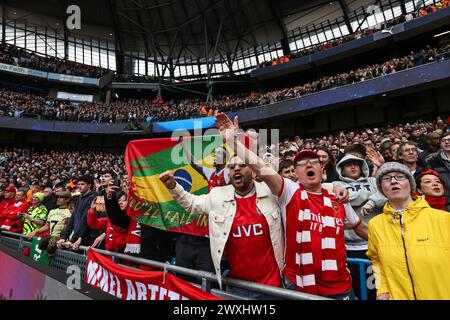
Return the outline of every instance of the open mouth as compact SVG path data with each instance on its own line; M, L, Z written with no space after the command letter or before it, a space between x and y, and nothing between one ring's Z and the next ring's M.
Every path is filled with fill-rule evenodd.
M315 176L315 172L311 170L308 170L310 171L306 171L308 172L306 173L308 177L314 177Z
M433 191L437 193L440 193L441 191L442 190L438 187L434 188L433 187Z
M239 173L237 173L234 175L234 179L236 184L240 184L243 183L244 179L243 180L243 175Z
M394 187L390 190L395 191L399 191L402 189L399 187Z

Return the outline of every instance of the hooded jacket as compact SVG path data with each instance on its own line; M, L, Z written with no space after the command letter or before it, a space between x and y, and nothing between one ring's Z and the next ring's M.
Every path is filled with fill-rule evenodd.
M345 155L339 162L336 167L340 180L334 183L335 184L345 188L349 191L349 202L362 221L366 223L375 215L380 213L387 200L378 190L375 177L369 177L369 168L365 160L362 159L353 155ZM354 230L345 230L346 250L367 250L367 241L359 237ZM343 164L349 161L356 161L360 163L361 171L361 176L357 180L343 176ZM361 213L361 207L367 203L369 203L373 209L373 213L368 216L363 216Z
M384 212L372 219L369 223L369 230L368 234L369 244L367 254L372 261L377 285L377 294L389 293L391 300L433 299L438 300L450 300L450 213L431 208L422 197L418 198L407 206L406 210L401 212L397 211L388 203L384 206Z

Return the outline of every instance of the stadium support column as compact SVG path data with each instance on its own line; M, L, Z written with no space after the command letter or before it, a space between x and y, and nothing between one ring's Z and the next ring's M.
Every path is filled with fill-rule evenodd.
M405 2L404 0L400 0L400 6L402 14L402 15L406 15L407 13L406 9Z
M6 9L4 4L2 2L2 43L5 44L6 38L6 34L5 36L6 30Z
M281 47L282 45L283 55L285 56L289 55L291 52L289 44L288 35L288 31L279 9L278 1L274 0L268 0L268 4L272 14L273 15L282 35L282 38L280 39Z
M208 37L207 28L206 15L203 16L204 27L204 31L205 49L205 55L207 70L207 77L206 86L208 90L206 101L206 105L207 104L212 100L212 95L211 78L209 64L210 63L209 58L209 54Z
M339 3L342 10L345 23L350 34L354 33L354 31L350 22L349 15L348 17L349 10L348 6L345 0L339 0Z
M207 99L207 103L213 100L213 83L211 80L211 76L212 68L215 62L216 52L217 52L218 44L222 29L224 18L223 14L221 17L214 47L213 52L211 59L209 59L209 52L208 43L207 30L206 15L204 16L205 38L205 49L207 64L207 86L208 90Z

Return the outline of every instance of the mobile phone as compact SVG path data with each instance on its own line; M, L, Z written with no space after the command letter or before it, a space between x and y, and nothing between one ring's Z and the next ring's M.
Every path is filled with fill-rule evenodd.
M106 211L105 204L105 200L103 196L97 196L96 201L96 211L101 212L102 212Z
M114 182L114 186L120 187L121 186L121 182L120 179L115 179L113 180Z

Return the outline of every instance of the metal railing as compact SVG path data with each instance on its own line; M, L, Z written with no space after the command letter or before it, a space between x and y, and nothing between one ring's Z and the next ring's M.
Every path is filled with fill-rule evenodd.
M156 261L141 258L119 253L98 249L92 249L104 255L112 258L112 261L117 263L119 259L168 271L177 273L195 278L201 280L201 289L210 293L221 293L217 290L211 289L211 283L217 283L216 274L208 272L195 270ZM280 288L232 278L222 278L222 284L232 286L275 297L282 299L301 300L332 300L328 298L304 293L296 291ZM17 251L21 251L25 246L29 247L29 241L25 235L3 231L0 231L0 243L4 243L5 240L11 244L12 237L17 241ZM87 251L92 248L84 246L80 246L79 250L84 254L79 254L65 250L57 250L53 261L50 265L51 267L58 263L57 259L64 259L64 254L77 255L76 259L70 260L81 260L85 262L81 269L85 269ZM246 299L246 298L234 295L231 295L227 292L223 292L225 296L234 296L239 299ZM23 244L28 243L27 246Z
M347 261L348 264L354 264L358 265L359 271L361 300L368 300L368 290L367 285L366 274L367 266L371 266L371 261L367 259L353 258L348 258Z

